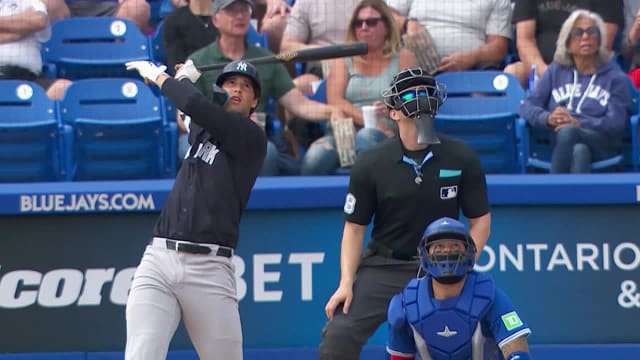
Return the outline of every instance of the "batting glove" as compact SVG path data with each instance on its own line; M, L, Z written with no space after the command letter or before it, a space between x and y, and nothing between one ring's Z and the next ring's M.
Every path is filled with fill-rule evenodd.
M138 71L141 77L155 83L157 79L161 74L165 74L166 66L158 66L148 61L132 61L125 63L126 67L128 71L134 70Z
M188 78L191 82L195 83L200 77L201 73L196 67L191 59L188 59L177 71L175 77L176 79L180 80L184 78Z

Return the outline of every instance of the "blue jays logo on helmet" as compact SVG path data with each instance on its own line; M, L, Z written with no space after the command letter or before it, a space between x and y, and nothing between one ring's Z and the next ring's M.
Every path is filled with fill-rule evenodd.
M429 275L441 282L454 283L462 279L463 276L473 269L475 262L476 245L470 235L467 226L461 222L451 218L445 217L437 220L428 225L423 234L418 250L421 263ZM442 240L458 240L464 243L464 251L443 252L433 252L430 256L429 248Z

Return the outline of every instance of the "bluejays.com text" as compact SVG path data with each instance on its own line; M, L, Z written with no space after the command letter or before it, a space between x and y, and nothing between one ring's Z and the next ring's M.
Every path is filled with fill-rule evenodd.
M80 193L76 194L56 194L20 195L20 212L27 213L68 212L116 211L130 211L155 210L156 208L152 194L134 193Z

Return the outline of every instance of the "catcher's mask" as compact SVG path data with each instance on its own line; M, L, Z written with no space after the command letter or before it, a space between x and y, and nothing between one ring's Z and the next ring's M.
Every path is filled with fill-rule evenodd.
M391 81L390 86L382 92L385 104L390 108L397 110L401 110L404 115L415 120L418 132L418 137L417 142L421 144L432 144L440 142L435 132L435 127L434 118L439 108L446 99L446 90L444 85L436 81L434 77L421 68L408 68L395 75Z
M472 270L475 264L476 245L471 237L467 228L464 224L452 218L444 217L433 222L425 229L422 239L418 248L418 252L421 264L427 272L438 282L448 284L459 282L466 274ZM434 248L430 255L430 247ZM454 246L450 246L453 242Z

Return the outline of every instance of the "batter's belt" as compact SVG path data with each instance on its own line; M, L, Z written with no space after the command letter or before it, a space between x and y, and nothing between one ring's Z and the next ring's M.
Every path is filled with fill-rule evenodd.
M166 238L155 237L150 240L150 245L160 247L179 252L194 254L208 255L214 252L215 255L230 258L233 256L233 250L232 248L214 244L201 244L184 241L171 240Z

